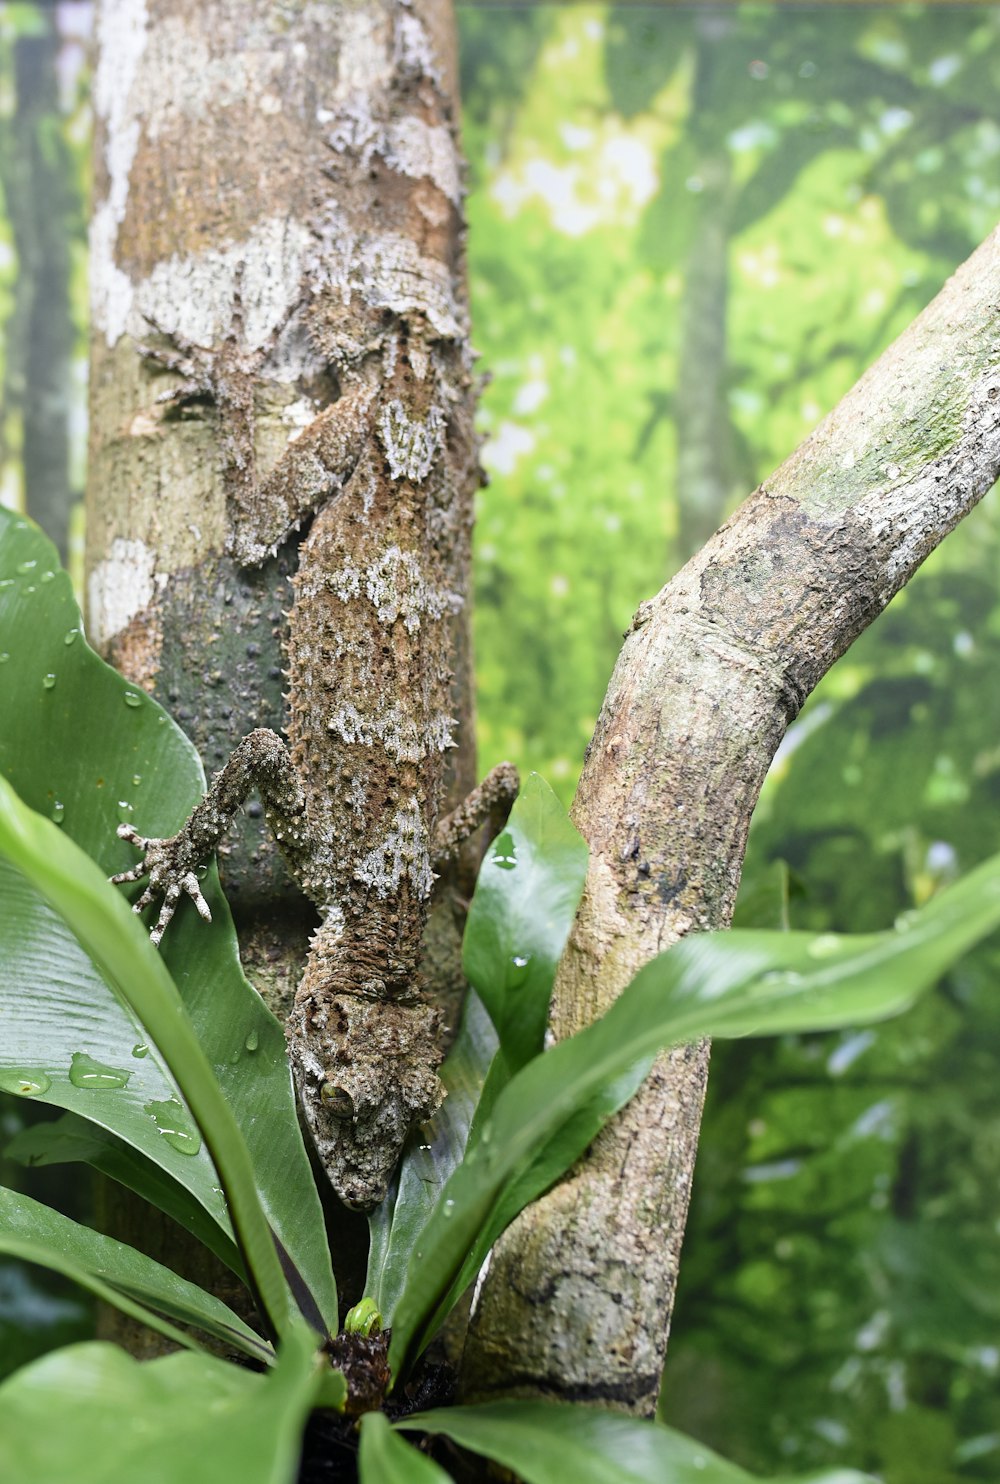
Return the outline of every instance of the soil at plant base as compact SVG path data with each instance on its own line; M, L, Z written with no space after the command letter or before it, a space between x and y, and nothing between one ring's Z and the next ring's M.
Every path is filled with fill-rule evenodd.
M449 1406L455 1401L455 1376L448 1365L426 1359L406 1385L385 1400L389 1374L386 1363L389 1335L388 1330L379 1335L370 1337L340 1335L328 1344L332 1362L343 1371L348 1381L351 1415L327 1410L314 1412L304 1434L298 1484L357 1484L358 1419L366 1411L382 1408L391 1421L432 1407Z

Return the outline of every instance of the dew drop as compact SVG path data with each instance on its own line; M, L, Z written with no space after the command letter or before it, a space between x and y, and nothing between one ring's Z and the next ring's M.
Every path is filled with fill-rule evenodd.
M41 574L40 581L43 583L47 583L53 580L56 574L54 570L48 569Z
M0 579L0 588L10 587L14 585L14 578L8 578L6 579Z
M180 1102L175 1098L164 1100L152 1101L144 1105L144 1110L153 1120L158 1130L168 1144L181 1154L192 1156L197 1154L201 1147L201 1139Z
M504 831L494 842L491 863L504 870L514 870L517 864L515 842L509 831Z
M43 687L48 690L53 689L56 683L56 675L50 672L44 675L42 682Z
M131 1074L120 1069L101 1063L84 1052L77 1052L72 1054L69 1075L70 1082L77 1088L92 1090L111 1090L125 1088Z
M42 1094L50 1088L51 1080L43 1071L15 1068L2 1068L0 1072L0 1090L20 1096L34 1096Z
M10 659L9 652L0 652L0 663L5 663Z
M149 1047L147 1043L138 1043L132 1047L131 1055L136 1058L145 1058L149 1052Z
M133 786L137 787L141 785L142 781L142 775L137 773L132 775L132 782Z
M530 955L513 955L511 959L512 965L518 969L522 969L526 967L530 961Z
M37 565L37 560L32 559L23 561L17 565L16 570L19 575L26 575L32 571Z
M119 800L117 804L118 815L120 822L128 822L134 813L134 808L130 801L124 800Z
M455 1204L454 1199L448 1197L443 1204L442 1211L442 1215L444 1219L450 1219L454 1212Z
M68 646L73 644L79 636L80 631L79 628L71 628L66 633L63 640L64 644Z
M125 704L131 708L135 709L142 705L142 700L140 695L132 691L125 691L123 697Z
M244 1044L247 1051L252 1052L257 1051L259 1044L259 1035L256 1027L247 1034Z
M60 800L55 800L51 808L50 815L51 819L57 824L61 824L65 817L65 806Z

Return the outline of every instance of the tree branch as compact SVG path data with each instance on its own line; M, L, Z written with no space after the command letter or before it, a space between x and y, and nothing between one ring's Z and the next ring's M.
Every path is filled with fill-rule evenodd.
M687 933L729 924L752 811L777 744L815 684L995 481L1000 467L1000 234L994 232L807 440L651 602L641 605L625 640L590 747L572 815L593 850L587 890L554 995L553 1029L564 1037L597 1017L645 961ZM687 1047L662 1057L639 1095L604 1132L572 1175L522 1216L496 1247L475 1308L465 1354L463 1383L466 1395L540 1394L608 1403L642 1414L654 1408L668 1331L707 1067L707 1048Z

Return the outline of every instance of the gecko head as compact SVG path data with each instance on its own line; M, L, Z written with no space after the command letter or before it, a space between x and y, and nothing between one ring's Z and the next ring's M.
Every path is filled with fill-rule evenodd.
M315 1095L306 1100L306 1116L322 1164L339 1198L352 1209L369 1210L383 1199L406 1140L414 1126L430 1117L444 1096L435 1069L440 1059L437 1012L424 1004L374 1000L341 993L331 1003Z

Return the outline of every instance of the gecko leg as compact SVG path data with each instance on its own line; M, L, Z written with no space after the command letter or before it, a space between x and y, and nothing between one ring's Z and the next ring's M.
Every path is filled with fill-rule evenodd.
M481 826L488 823L492 837L500 833L506 822L519 789L519 776L515 767L508 761L495 766L479 785L474 788L460 805L439 821L434 833L432 861L435 870L439 871L455 857L464 841Z
M119 826L117 833L144 852L137 866L109 878L116 885L148 877L148 885L132 908L138 914L162 894L162 908L149 937L158 946L183 892L190 896L201 916L210 921L212 916L198 884L197 867L207 861L217 848L218 841L247 796L256 789L263 800L269 821L283 849L293 859L297 846L304 843L305 796L287 749L277 733L259 728L242 740L180 831L170 838L141 837L130 825Z

